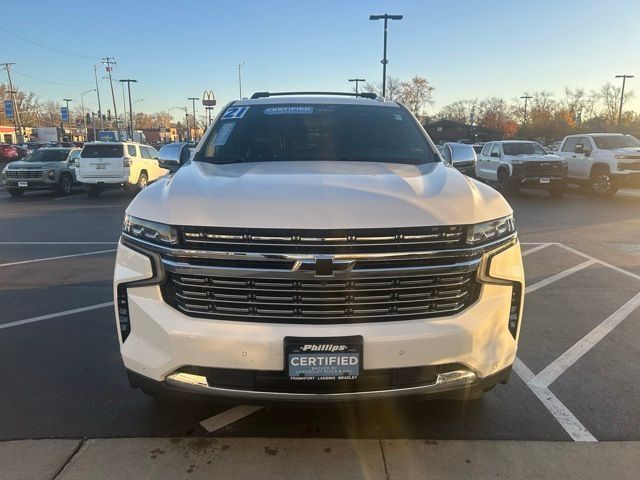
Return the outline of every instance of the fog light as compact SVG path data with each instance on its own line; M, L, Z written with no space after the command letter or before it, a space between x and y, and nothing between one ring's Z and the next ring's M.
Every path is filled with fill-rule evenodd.
M130 321L128 305L128 301L127 290L124 285L119 285L117 289L117 310L118 314L119 326L122 340L123 344L130 333Z
M55 178L55 172L56 171L53 170L49 171L47 175L49 179L54 180Z

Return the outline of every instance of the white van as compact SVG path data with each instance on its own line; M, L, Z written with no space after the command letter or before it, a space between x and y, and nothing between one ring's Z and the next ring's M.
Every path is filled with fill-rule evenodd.
M77 180L84 185L88 192L89 196L98 196L104 189L116 186L123 187L131 193L135 193L145 188L147 184L166 174L168 170L161 168L158 162L158 152L152 147L133 142L92 142L86 144L76 161L75 168Z

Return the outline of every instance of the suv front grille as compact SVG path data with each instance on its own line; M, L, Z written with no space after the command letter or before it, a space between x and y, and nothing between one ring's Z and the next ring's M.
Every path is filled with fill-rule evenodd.
M43 170L7 170L5 173L7 178L18 178L22 179L31 178L43 178Z
M311 278L302 280L275 278L247 278L211 275L189 275L167 272L167 281L163 287L165 301L185 314L192 316L218 319L278 323L303 323L326 324L403 320L455 314L475 302L478 298L479 290L475 271L417 274L398 272L397 276L348 278L339 280Z
M522 164L513 165L514 175L526 175L537 176L541 175L560 176L566 174L566 167L562 161L529 161Z
M307 253L311 254L408 252L425 250L455 248L463 246L465 239L465 228L461 226L446 226L372 229L334 230L259 229L229 228L183 226L178 228L181 247L200 250L232 252Z

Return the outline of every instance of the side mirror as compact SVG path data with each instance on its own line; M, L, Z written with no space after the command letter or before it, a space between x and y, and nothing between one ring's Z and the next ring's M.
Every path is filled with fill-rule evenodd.
M184 162L182 154L183 144L168 144L161 148L157 158L159 166L172 172L177 171Z
M458 167L467 167L476 165L477 158L475 152L472 148L454 148L452 151L452 162L453 166Z
M499 152L491 152L490 156L493 157L498 157L498 159L500 155Z
M574 153L579 154L585 154L584 145L580 144L576 144L574 148Z

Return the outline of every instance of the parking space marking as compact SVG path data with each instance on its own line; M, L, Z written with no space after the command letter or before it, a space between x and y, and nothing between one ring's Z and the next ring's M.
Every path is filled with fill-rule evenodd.
M205 428L209 432L213 432L250 415L263 408L264 407L258 406L239 405L200 422L200 425Z
M594 261L599 264L606 267L636 279L640 281L640 275L635 274L631 272L618 267L591 256L585 253L568 246L561 243L553 243L562 248L575 254Z
M62 197L55 198L55 200L63 200L73 198L83 197L87 195L85 194L79 194L75 195L71 195Z
M14 266L17 265L55 260L76 257L94 255L107 253L116 252L116 249L111 249L107 250L103 250L99 251L89 252L59 256L50 257L34 259L12 262L1 264L0 263L0 267Z
M40 316L22 320L1 324L0 325L0 330L41 321L84 312L98 309L113 306L113 301L103 303L74 309Z
M105 242L92 242L70 241L49 242L33 241L25 241L23 242L10 241L6 242L0 242L0 245L8 245L6 246L15 245L116 245L119 243L117 241Z
M542 403L574 441L587 442L597 442L597 439L590 433L564 404L546 387L540 387L531 383L534 378L533 372L517 357L514 362L513 369L518 376L523 380L534 394Z
M551 276L544 279L536 283L526 287L525 292L527 294L533 293L535 291L557 281L562 279L587 267L598 262L594 258L585 262L575 266Z
M541 388L546 388L600 341L618 325L640 306L640 292L591 331L533 378L531 384Z
M532 253L534 253L552 245L554 244L552 243L543 243L524 251L521 255L523 256L523 257Z

